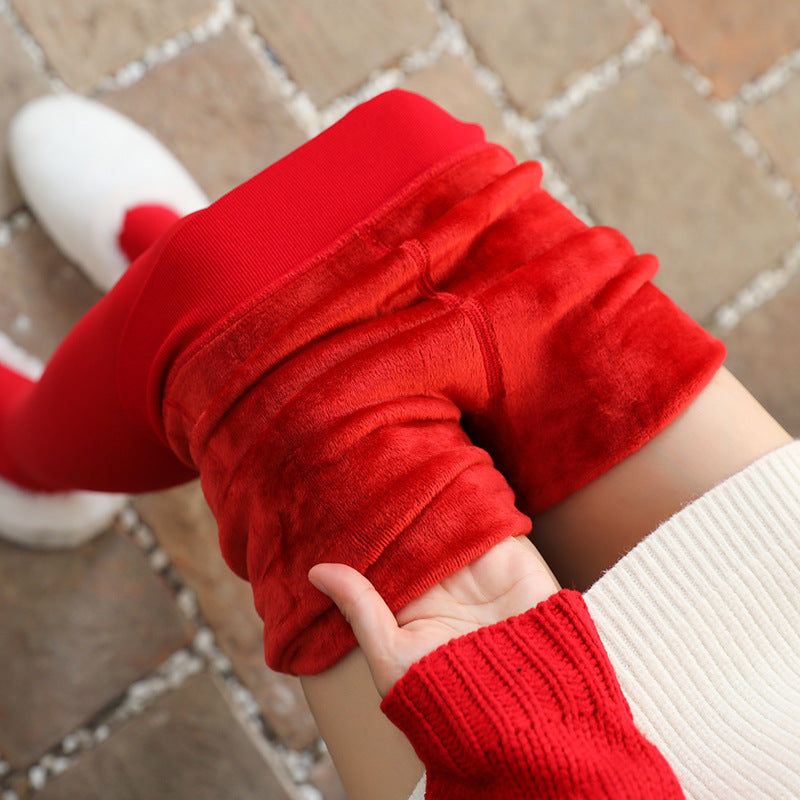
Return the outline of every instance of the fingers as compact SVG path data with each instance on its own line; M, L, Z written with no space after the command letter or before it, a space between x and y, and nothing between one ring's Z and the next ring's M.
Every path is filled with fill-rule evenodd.
M331 598L350 624L359 643L371 664L384 657L390 651L394 636L398 629L397 623L393 614L369 581L354 569L342 564L318 564L309 571L309 579L315 587Z

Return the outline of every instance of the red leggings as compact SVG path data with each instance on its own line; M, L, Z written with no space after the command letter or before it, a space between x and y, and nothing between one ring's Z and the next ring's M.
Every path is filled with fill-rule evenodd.
M516 165L508 151L486 143L480 128L457 121L423 98L397 90L364 104L327 131L210 206L174 224L136 259L119 283L72 331L36 385L6 374L0 410L0 473L30 488L141 491L171 486L200 473L204 492L219 525L222 552L233 571L252 582L257 609L265 620L267 663L285 672L314 673L332 665L355 644L352 631L330 601L305 579L312 564L332 560L350 563L369 577L394 611L507 536L527 534L532 516L564 498L637 449L685 408L718 368L725 350L651 284L656 258L637 255L622 234L607 228L589 228L541 189L538 164Z
M158 397L171 364L196 338L253 294L326 247L432 165L484 139L480 127L460 122L420 96L398 91L388 93L356 109L343 120L214 204L214 213L175 222L164 233L165 216L150 228L155 244L145 238L126 243L129 256L137 256L117 285L81 319L51 358L41 379L36 384L0 366L0 476L32 490L84 489L119 492L141 492L169 487L197 477L196 471L180 461L165 443ZM234 223L260 239L259 259L249 260L247 271L227 268L239 243L226 235ZM188 250L204 255L190 264L183 256ZM248 216L252 224L240 224Z

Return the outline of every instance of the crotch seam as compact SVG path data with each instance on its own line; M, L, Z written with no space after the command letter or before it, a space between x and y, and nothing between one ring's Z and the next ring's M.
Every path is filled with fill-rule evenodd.
M434 286L430 274L430 254L426 246L417 239L410 239L401 244L400 249L418 268L418 282L422 294L431 299L439 300L448 308L458 311L466 317L472 328L481 352L487 384L490 405L497 403L504 395L504 383L495 332L483 307L472 297L462 297L453 293L439 290Z

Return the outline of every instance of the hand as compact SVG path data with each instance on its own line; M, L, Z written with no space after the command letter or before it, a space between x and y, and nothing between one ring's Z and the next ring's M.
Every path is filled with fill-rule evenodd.
M351 626L369 664L376 687L383 698L412 664L450 640L480 628L525 612L558 590L558 585L540 554L524 536L503 540L479 558L446 578L400 610L395 617L370 582L354 569L342 564L318 564L309 571L309 580L334 601Z

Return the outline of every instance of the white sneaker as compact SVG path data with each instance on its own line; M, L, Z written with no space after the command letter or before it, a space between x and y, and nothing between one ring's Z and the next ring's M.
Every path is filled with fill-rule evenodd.
M61 549L78 547L106 530L128 500L126 495L79 491L59 493L47 493L29 492L0 479L0 538L31 548L44 549Z
M127 495L82 491L55 493L41 493L26 491L0 478L0 537L28 547L53 549L79 546L104 531L127 502ZM41 374L41 364L19 348L0 331L0 362L19 373L34 380Z
M108 291L129 265L119 246L118 239L126 212L134 207L147 204L163 205L183 216L206 206L210 201L188 172L169 150L148 132L117 112L98 102L73 94L57 94L36 99L24 106L11 121L9 132L10 160L21 190L31 210L64 254L77 264L99 288Z

